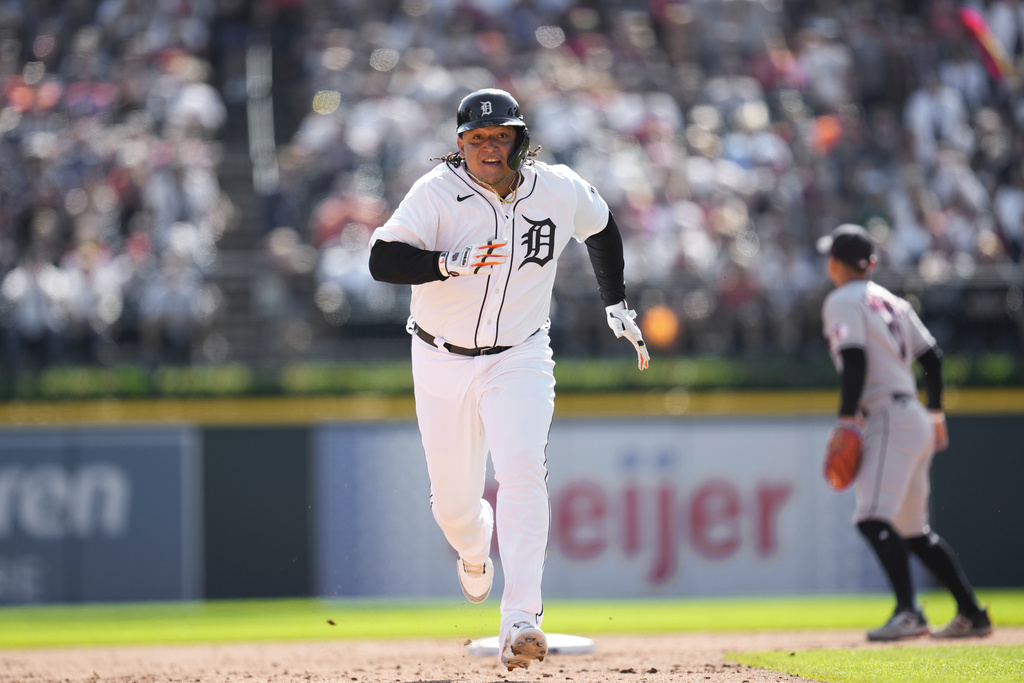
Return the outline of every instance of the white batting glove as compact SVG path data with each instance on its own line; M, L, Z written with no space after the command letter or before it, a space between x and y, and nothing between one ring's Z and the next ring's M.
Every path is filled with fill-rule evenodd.
M464 247L457 250L440 252L438 263L443 278L467 275L489 274L495 265L503 264L511 254L511 250L506 247L508 240L490 240L482 244Z
M636 312L627 308L626 301L622 302L606 307L608 325L617 337L626 337L635 347L638 357L638 368L642 371L649 367L650 357L638 325L634 322Z

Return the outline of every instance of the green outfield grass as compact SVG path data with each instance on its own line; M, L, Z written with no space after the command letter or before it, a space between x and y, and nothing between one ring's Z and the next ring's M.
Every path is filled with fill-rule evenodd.
M203 642L369 639L392 638L468 639L494 635L498 614L497 598L480 605L449 601L283 599L197 602L64 605L0 608L0 649ZM841 596L755 597L628 601L546 601L544 630L582 635L828 629L867 629L879 625L893 609L889 595L845 595ZM730 654L735 661L824 681L898 683L930 683L938 681L992 682L1024 679L1024 647L970 646L951 647L743 653ZM1024 626L1024 590L978 590L980 600L987 604L996 627ZM943 624L955 614L955 605L945 592L923 592L920 599L932 624Z
M849 683L999 683L1024 680L1024 646L962 646L952 645L945 647L916 647L893 649L827 650L812 650L796 652L769 652L734 654L730 656L742 664L775 670L816 680Z
M494 634L499 602L493 598L481 606L453 601L338 600L304 599L65 605L0 608L0 648L160 643L377 638L475 638ZM846 596L757 597L659 600L655 601L548 601L545 605L545 630L592 636L601 634L824 629L866 629L879 625L892 610L892 601L887 595L850 595ZM979 591L997 626L1024 626L1024 591ZM932 623L944 623L954 616L955 606L946 593L926 592L920 598Z

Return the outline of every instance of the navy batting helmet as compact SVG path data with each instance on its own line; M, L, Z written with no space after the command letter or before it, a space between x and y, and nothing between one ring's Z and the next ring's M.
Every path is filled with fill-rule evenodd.
M507 160L508 166L513 170L519 170L526 158L529 150L529 132L517 102L508 92L498 89L483 89L469 94L460 103L457 114L457 135L472 129L491 126L511 126L517 128L515 145Z

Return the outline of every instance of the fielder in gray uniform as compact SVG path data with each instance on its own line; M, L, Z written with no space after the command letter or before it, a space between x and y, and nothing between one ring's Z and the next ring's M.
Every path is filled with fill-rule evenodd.
M940 349L910 304L869 279L877 260L873 239L863 227L845 223L821 240L818 250L828 255L827 273L835 287L823 303L824 332L841 379L839 423L861 431L864 453L854 485L856 504L853 520L873 549L890 582L896 598L895 612L886 624L867 633L868 640L888 641L928 634L929 626L917 602L909 565L909 553L913 552L954 596L959 612L948 625L930 635L937 638L956 638L988 635L992 628L987 611L981 608L952 548L928 526L929 471L934 453L948 447L948 437L942 402L943 385ZM916 361L921 365L927 398L927 409L918 400L912 365Z
M416 409L430 482L432 514L457 554L455 570L469 602L483 602L490 593L495 568L489 555L495 525L504 577L499 634L500 660L508 669L523 668L546 655L541 584L549 530L546 449L554 404L554 377L548 318L558 258L571 239L586 243L611 330L634 344L640 371L648 366L649 354L625 298L623 247L617 224L599 192L568 167L537 162L518 103L506 91L490 89L470 93L461 101L456 114L456 148L415 183L389 220L371 235L369 269L376 280L412 286L411 313L407 327L411 336ZM483 497L488 450L498 484L497 515Z

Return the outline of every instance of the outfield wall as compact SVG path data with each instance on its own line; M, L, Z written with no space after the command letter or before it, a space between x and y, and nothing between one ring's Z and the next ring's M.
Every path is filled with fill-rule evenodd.
M545 576L546 594L552 597L629 598L733 594L876 591L885 587L862 543L849 527L852 493L835 494L824 485L818 465L821 448L831 424L826 418L647 419L616 421L585 419L560 420L552 427L548 451L552 522ZM385 426L336 425L320 427L315 442L316 537L319 541L314 586L317 594L329 596L459 596L453 555L428 510L428 483L417 430L412 423ZM487 495L494 501L495 486L491 478Z
M203 595L201 551L202 521L200 453L196 431L190 427L145 429L127 428L10 429L0 433L0 603L79 602L194 599Z
M372 415L366 405L347 416L316 405L268 410L267 404L234 404L179 424L183 413L152 406L148 421L120 418L120 424L48 422L37 414L0 430L0 604L298 596L458 597L452 554L429 514L427 481L418 434L407 404ZM750 396L718 396L711 409L670 414L647 407L633 415L615 415L615 402L597 397L590 408L557 413L548 451L553 520L544 588L548 597L650 598L668 596L879 591L887 587L851 523L852 493L830 492L820 476L821 449L832 420L827 406L807 410L810 400L787 393L750 414ZM1023 586L1024 549L1006 536L1024 519L1024 502L1016 489L1024 474L1024 423L1013 402L1003 400L1004 411L950 414L952 444L933 467L933 523L954 546L975 586ZM141 407L108 409L107 416ZM680 407L677 396L661 405ZM922 585L931 579L917 570Z

